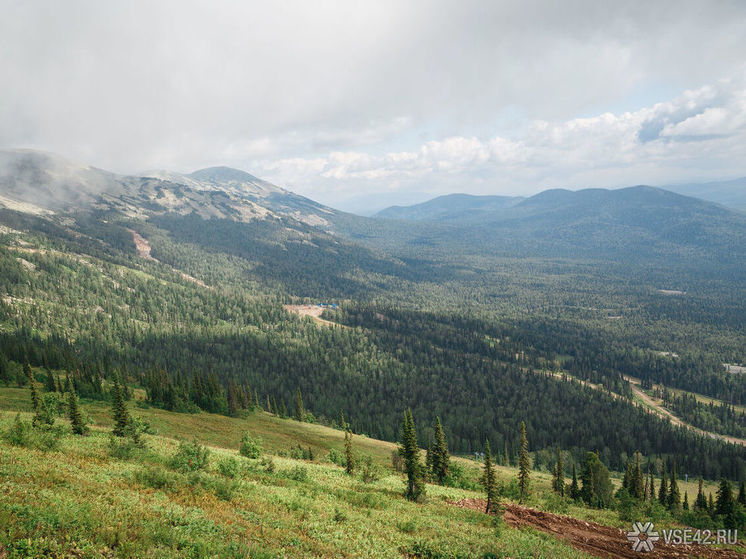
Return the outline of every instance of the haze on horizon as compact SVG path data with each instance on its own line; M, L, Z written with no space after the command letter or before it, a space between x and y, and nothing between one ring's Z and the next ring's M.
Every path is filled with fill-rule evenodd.
M234 166L324 203L351 210L419 201L449 192L524 195L555 187L576 188L720 180L746 175L746 4L735 1L608 4L589 1L547 2L327 2L321 3L138 1L118 4L76 0L69 2L0 0L0 72L0 148L37 148L125 174L160 168L186 172L212 165Z

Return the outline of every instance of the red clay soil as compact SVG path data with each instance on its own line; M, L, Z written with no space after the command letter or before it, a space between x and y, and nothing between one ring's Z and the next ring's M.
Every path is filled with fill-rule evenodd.
M506 523L514 528L529 527L551 534L566 541L575 548L598 557L614 559L683 559L690 558L713 559L743 559L746 554L730 550L716 549L706 545L678 545L666 544L662 541L656 542L654 550L646 553L633 551L624 530L601 525L569 517L561 516L513 504L506 504L503 517ZM450 504L463 508L484 511L486 501L482 499L464 499Z

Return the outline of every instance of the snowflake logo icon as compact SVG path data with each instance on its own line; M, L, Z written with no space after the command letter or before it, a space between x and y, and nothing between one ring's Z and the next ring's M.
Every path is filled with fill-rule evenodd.
M654 543L660 539L659 533L654 530L654 526L652 522L648 522L644 523L640 522L635 522L632 527L632 530L627 533L627 540L632 543L632 550L638 552L651 552L654 548Z

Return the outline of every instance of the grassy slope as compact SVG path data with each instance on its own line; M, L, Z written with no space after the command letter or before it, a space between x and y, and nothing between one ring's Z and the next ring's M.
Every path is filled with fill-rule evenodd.
M490 552L499 557L587 557L555 538L529 529L516 530L485 515L449 505L446 501L482 496L477 492L429 485L427 502L413 505L402 497L403 479L386 467L380 481L366 485L326 459L330 448L343 449L343 432L327 427L280 419L260 411L241 419L209 414L188 415L130 406L133 413L147 419L159 434L148 438L148 449L123 460L111 457L108 446L109 410L105 404L89 401L83 406L94 422L90 437L72 437L64 420L57 421L66 428L59 450L47 452L0 443L0 543L10 557L72 556L77 557L403 557L481 557ZM591 510L556 500L549 490L550 476L544 472L534 472L530 505L610 525L625 526L615 512ZM314 463L274 456L276 471L270 474L260 461L240 458L235 450L244 431L262 438L265 453L275 455L297 444L313 447L318 458ZM196 476L174 472L165 465L180 439L189 437L212 447L209 471ZM29 419L28 389L0 388L0 431L7 430L18 410ZM356 452L372 456L380 466L388 465L394 445L360 436L353 437ZM217 472L217 464L231 455L241 461L240 473L233 481ZM498 467L498 479L507 483L516 476L515 468ZM300 465L310 473L307 481L292 480L291 472ZM474 475L478 466L470 460L458 459ZM697 485L692 482L681 486L692 497Z

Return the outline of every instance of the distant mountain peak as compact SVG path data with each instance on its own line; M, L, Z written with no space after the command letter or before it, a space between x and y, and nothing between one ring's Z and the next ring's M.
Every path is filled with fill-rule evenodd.
M193 179L201 181L218 183L225 182L243 182L262 183L266 182L251 174L242 170L237 169L225 166L214 166L197 170L185 176Z

